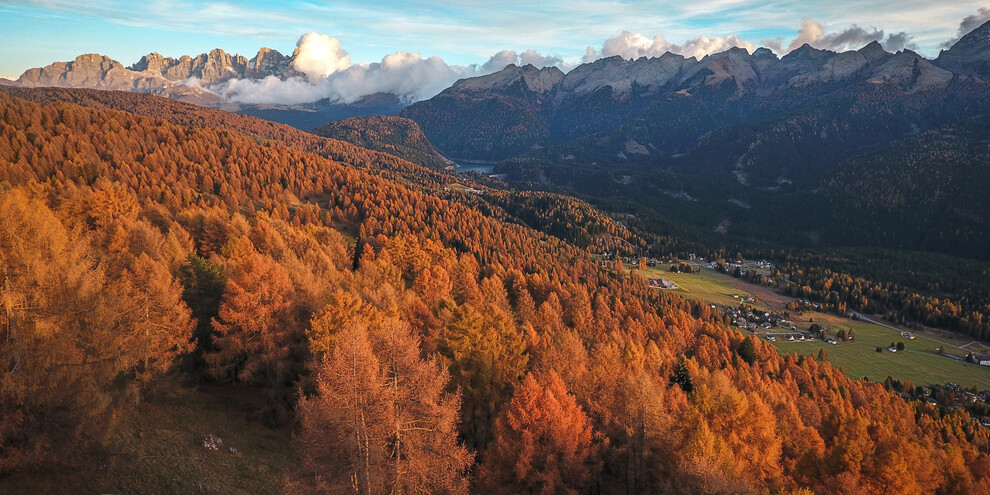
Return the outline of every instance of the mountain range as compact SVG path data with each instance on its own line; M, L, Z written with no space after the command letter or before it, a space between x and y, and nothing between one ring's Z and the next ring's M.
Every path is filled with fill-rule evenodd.
M502 159L596 134L595 147L599 153L604 138L610 155L632 160L639 156L677 155L696 145L700 137L715 129L741 123L765 121L849 93L867 94L882 91L898 93L894 97L906 101L937 92L954 92L984 87L990 79L990 45L987 41L990 26L985 24L931 61L909 50L888 53L875 41L858 50L840 53L816 49L806 44L780 58L764 47L751 53L739 47L698 59L667 53L660 57L628 60L615 56L579 66L565 74L554 67L544 68L510 66L497 74L462 80L433 98L413 105L399 113L418 122L433 143L452 156L479 159ZM926 122L913 122L924 129Z
M736 48L698 60L667 53L661 57L630 60L614 57L582 65L565 74L554 68L508 67L497 74L459 81L432 99L412 104L398 114L415 121L446 157L500 161L495 170L522 187L555 188L585 197L610 210L635 211L651 231L713 245L736 242L762 246L872 246L892 249L930 251L986 259L990 204L977 192L990 186L985 164L990 100L990 22L973 31L931 61L909 50L889 54L875 41L858 50L838 53L805 45L780 58L763 47L752 53Z
M272 76L283 79L306 76L296 68L298 49L289 57L273 49L262 48L250 59L218 49L192 57L187 55L177 58L165 57L157 53L146 54L136 63L129 66L100 54L83 54L68 62L57 62L44 67L26 70L16 81L0 82L9 86L80 88L126 91L151 94L209 107L219 108L284 123L308 130L327 122L357 116L380 114L393 114L405 106L396 95L379 93L365 96L351 103L342 103L324 99L296 105L234 103L219 94L217 87L231 80L260 80Z
M638 209L651 231L716 246L728 237L764 246L786 242L806 246L863 244L894 249L929 250L984 259L989 204L967 192L963 204L952 204L951 191L969 191L967 179L982 181L985 174L974 156L983 156L986 116L990 114L990 26L987 22L930 60L908 49L890 54L877 42L842 54L805 45L781 57L764 47L750 53L739 47L699 59L667 53L659 57L628 60L615 56L580 65L564 74L559 68L510 65L495 74L459 80L435 97L407 106L396 94L376 93L350 104L326 100L296 105L229 105L206 89L233 79L296 78L296 58L263 48L251 59L217 50L194 57L166 58L153 52L129 68L100 55L82 55L74 61L26 71L13 85L87 87L149 93L221 108L283 123L407 158L435 169L448 167L447 158L500 161L495 170L519 186L576 194L612 210ZM874 200L908 197L924 189L926 178L938 178L942 187L924 201ZM370 118L325 124L347 118L395 114L402 118ZM850 221L866 212L876 215L869 221ZM932 149L947 150L936 160Z
M477 158L503 158L525 149L579 137L615 127L644 114L660 99L697 97L702 88L721 88L738 96L753 95L768 98L786 89L794 90L822 83L841 84L859 79L896 85L909 91L943 87L956 75L990 80L990 65L987 61L987 29L982 26L930 61L908 50L894 54L886 53L876 41L860 50L840 53L803 46L780 58L764 47L751 54L739 47L699 59L668 53L660 57L626 60L616 56L580 65L565 74L555 67L541 69L511 65L496 74L461 80L427 103L421 103L404 114L422 121L428 136L447 152ZM83 54L70 61L27 70L16 81L0 80L0 84L27 87L61 87L129 91L156 95L273 120L307 130L327 122L356 116L395 114L408 105L407 95L374 93L346 103L329 99L297 104L257 104L232 102L221 94L223 85L232 80L258 81L270 77L285 79L307 76L299 67L299 48L289 55L263 47L251 58L217 49L194 56L168 57L152 52L129 66L101 54ZM490 132L489 125L507 126L507 132L497 134L505 143L483 143L485 136L469 136L470 129L459 129L447 136L441 122L431 123L431 105L458 111L458 104L494 114L478 132ZM475 144L444 145L443 141L464 138ZM629 154L643 150L631 144Z

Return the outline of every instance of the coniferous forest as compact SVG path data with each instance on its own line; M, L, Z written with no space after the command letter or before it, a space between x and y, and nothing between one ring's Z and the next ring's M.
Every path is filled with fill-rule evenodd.
M170 387L214 387L252 397L251 421L287 433L296 464L281 474L286 493L985 493L990 487L990 433L966 413L900 398L877 383L852 379L820 359L779 354L768 344L734 330L711 306L652 290L646 280L607 269L589 254L600 235L633 247L647 242L581 202L546 193L522 195L492 189L489 200L444 188L444 175L402 159L271 123L141 95L74 90L11 90L0 93L0 483L27 474L96 470L111 464L107 435L153 395ZM86 489L127 492L130 488L112 483ZM198 491L192 479L179 492Z

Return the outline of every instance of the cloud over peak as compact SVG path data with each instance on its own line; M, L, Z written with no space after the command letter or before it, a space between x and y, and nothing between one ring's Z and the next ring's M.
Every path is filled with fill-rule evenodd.
M868 30L856 25L839 32L828 33L821 24L805 17L802 21L802 27L798 30L797 35L787 47L786 52L792 51L807 43L814 48L838 51L844 51L858 49L867 44L874 41L880 42L887 51L894 52L915 46L910 42L911 37L906 32L892 33L885 36L884 30L875 28ZM769 47L781 52L781 45L778 39L777 41L765 42Z
M340 41L325 34L311 32L303 35L299 40L293 55L292 67L297 71L306 75L311 83L317 83L321 78L325 78L338 71L344 70L351 66L349 53L341 49Z
M977 14L970 15L964 18L961 22L958 29L957 35L953 38L941 44L941 48L949 48L960 40L964 36L990 20L990 8L982 7L978 9Z
M701 35L682 44L669 43L663 35L657 34L652 39L641 34L624 31L622 33L605 41L600 52L589 46L581 60L585 62L590 62L602 57L620 56L626 59L636 59L642 57L658 57L668 52L700 59L707 55L724 51L734 47L741 47L751 52L755 49L755 45L734 35L711 38Z
M349 54L342 48L339 40L325 34L310 32L301 37L294 52L291 66L293 70L279 77L274 75L259 79L232 79L205 89L214 92L230 102L250 104L298 104L327 99L336 102L351 103L365 96L377 93L391 93L408 102L429 98L451 85L460 78L477 76L499 71L509 64L532 64L538 67L554 65L566 69L570 68L557 56L545 56L531 49L520 53L508 50L498 52L482 65L449 65L439 56L422 57L420 53L412 51L398 51L384 56L380 62L352 64Z

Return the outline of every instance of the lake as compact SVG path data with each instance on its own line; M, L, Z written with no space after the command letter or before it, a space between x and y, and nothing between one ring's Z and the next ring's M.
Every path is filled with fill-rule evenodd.
M496 162L492 161L468 160L461 159L457 160L452 160L459 166L454 170L459 173L464 173L474 171L487 175L492 173Z

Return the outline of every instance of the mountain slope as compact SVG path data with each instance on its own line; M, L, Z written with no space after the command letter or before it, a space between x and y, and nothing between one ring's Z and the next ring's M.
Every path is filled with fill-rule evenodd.
M823 215L831 225L832 235L900 249L945 252L973 258L983 257L990 242L990 201L985 193L990 174L990 116L983 116L918 136L846 161L830 174L820 195L824 201Z
M461 80L429 101L415 104L401 111L398 116L416 121L435 145L452 158L490 159L523 152L547 142L549 134L543 108L553 97L555 87L565 76L555 67L537 69L531 65L520 67L511 64L503 70L489 76Z
M958 74L978 77L986 81L990 81L990 20L964 36L960 40L947 50L941 51L934 63L940 67Z

